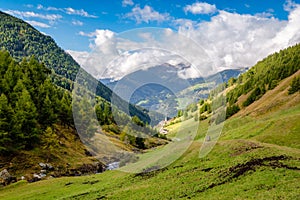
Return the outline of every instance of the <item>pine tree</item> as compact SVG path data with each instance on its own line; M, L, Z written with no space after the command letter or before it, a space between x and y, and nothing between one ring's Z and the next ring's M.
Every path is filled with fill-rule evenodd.
M45 127L50 126L56 122L57 116L54 112L53 110L53 106L51 101L50 100L48 95L47 94L42 104L39 116L39 120L40 124L44 125Z
M293 78L292 82L291 82L289 90L288 89L288 94L292 94L297 92L300 91L300 77L296 77L294 78Z
M11 93L10 91L10 103L11 101L12 105L16 105L15 104L20 96L21 96L22 92L25 88L24 84L23 83L22 79L19 79L13 89Z
M21 78L22 74L21 68L20 68L18 64L16 64L13 62L11 62L8 67L5 74L4 75L3 79L5 79L5 92L7 93L11 91L17 83L17 81Z
M35 106L28 91L25 89L23 89L22 93L16 103L15 110L12 121L13 123L12 131L14 142L15 142L17 146L16 148L21 148L21 149L25 148L28 149L32 148L37 141L39 135L37 119L38 114Z
M3 94L1 94L0 99L0 153L8 151L11 144L10 142L12 141L10 137L11 125L11 120L13 113L13 111L11 107L8 103L7 97Z
M58 138L56 134L53 131L51 127L47 127L43 135L42 140L43 149L46 150L47 159L47 163L48 162L52 155L53 154L54 154L58 146Z
M73 118L72 113L71 102L70 95L68 95L67 91L65 91L62 98L60 102L60 108L58 114L59 119L63 125L71 126L73 123Z
M86 97L81 98L77 96L77 99L73 100L73 105L74 117L74 121L76 125L77 132L85 139L88 140L92 138L95 134L97 128L96 127L97 124L96 117L94 114L94 110L89 101Z

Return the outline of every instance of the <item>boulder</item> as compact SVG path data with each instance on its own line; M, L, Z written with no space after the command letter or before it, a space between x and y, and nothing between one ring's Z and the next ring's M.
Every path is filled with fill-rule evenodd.
M46 169L46 164L44 163L39 163L39 165L42 169Z
M40 181L42 177L39 175L35 173L34 173L32 178L29 178L28 181L30 183Z
M43 170L51 170L49 171L54 170L54 168L51 164L47 163L39 163L39 165L42 169Z
M17 181L17 178L13 176L10 175L7 169L5 169L1 171L0 174L0 183L5 186L9 184Z

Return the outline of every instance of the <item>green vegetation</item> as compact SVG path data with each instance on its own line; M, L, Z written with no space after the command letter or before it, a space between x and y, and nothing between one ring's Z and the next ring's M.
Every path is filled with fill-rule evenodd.
M150 167L157 170L149 173L148 165L141 173L131 174L115 171L110 171L90 176L55 178L34 183L22 181L0 188L0 199L158 199L299 199L300 163L300 129L299 59L300 44L272 55L260 62L238 78L229 80L227 91L224 84L217 87L210 95L210 99L188 106L187 110L180 110L177 117L164 128L169 129L168 139L181 141L188 137L191 145L183 155L170 165L161 169L159 165ZM55 163L55 167L61 171L50 174L57 177L63 174L68 175L83 163L91 163L97 161L89 156L74 130L71 109L75 109L80 120L79 131L85 133L88 141L97 136L101 139L101 135L96 135L94 122L102 125L104 134L111 136L110 140L118 141L122 149L129 149L135 147L142 149L155 147L159 142L143 137L147 134L159 137L159 134L149 127L143 117L147 118L143 110L132 106L130 116L119 110L113 114L114 107L104 98L97 96L92 108L87 106L93 95L83 96L71 100L70 92L53 84L49 75L53 75L50 70L32 56L17 63L6 51L0 51L0 58L0 167L9 166L9 170L18 172L17 177L40 169L35 167L38 161ZM199 150L203 144L211 144L206 135L211 124L219 124L227 118L222 134L212 151L205 158L199 158ZM147 161L148 155L161 148L157 147L146 151L138 157L143 161ZM226 110L214 116L216 110L220 109L224 104L225 94L229 102ZM11 51L23 47L12 43ZM97 119L90 119L89 115L95 110ZM111 94L111 90L103 90L106 95ZM97 85L98 95L101 90L101 85ZM129 105L118 99L122 106ZM255 105L259 105L259 113L256 109ZM17 34L24 34L19 29ZM164 160L173 159L166 156ZM171 150L177 151L180 146ZM195 133L194 140L190 137ZM6 19L7 15L0 13ZM236 113L240 114L229 118Z
M46 128L52 126L56 123L71 125L73 123L71 114L69 111L67 116L64 112L63 116L59 114L61 110L70 110L70 103L66 102L65 99L70 99L70 95L65 91L52 84L47 75L51 72L42 64L41 64L32 56L29 61L24 59L21 63L16 63L7 52L1 50L0 55L1 72L0 77L1 81L0 86L0 108L1 112L0 127L1 134L0 143L1 149L0 153L5 154L24 149L29 150L40 144L38 143L44 135Z
M131 117L119 110L115 109L115 113L113 117L111 104L100 97L96 97L96 105L90 106L88 96L79 96L78 99L72 100L70 91L64 89L51 83L50 74L50 70L40 63L32 56L29 61L24 58L22 62L18 63L11 57L7 51L0 51L0 151L1 168L9 168L10 173L15 174L26 174L34 172L38 162L50 162L57 167L56 176L64 175L69 173L67 166L72 166L74 173L74 168L84 164L90 164L95 162L95 158L91 157L87 150L83 145L79 139L78 132L85 139L90 140L98 133L97 124L101 125L102 129L108 138L112 138L114 143L121 149L132 151L132 149L141 150L154 147L166 143L159 139L160 136L154 129L143 122L137 116ZM76 115L79 119L75 130L72 112L72 108L76 111ZM64 158L69 154L73 154L74 157L70 160ZM91 115L96 112L97 119L92 119ZM21 164L18 160L22 160Z
M293 79L288 92L290 93L288 94L293 94L300 91L300 77L296 77Z
M227 93L227 100L229 103L231 105L237 102L239 97L244 94L251 92L247 99L243 104L243 106L247 106L260 98L267 91L272 89L276 87L279 82L285 78L290 76L296 72L300 69L300 44L288 48L277 53L271 55L259 62L245 73L239 76L236 81L230 81L233 82L237 82L235 88Z
M208 120L201 122L196 140L182 157L167 167L154 172L135 174L129 174L117 171L110 171L95 175L82 177L53 179L30 184L23 182L18 182L0 190L0 199L54 199L128 199L173 199L233 199L237 198L244 199L297 199L299 195L299 182L300 178L299 171L300 144L298 119L300 114L300 106L284 110L280 110L262 118L255 119L242 117L229 119L226 123L220 140L207 157L199 158L199 150L208 127ZM277 127L281 127L286 121L290 121L289 128L290 132L288 137L282 137L283 132L277 132ZM183 122L185 127L189 127L193 119ZM174 124L167 128L172 130L180 124ZM281 131L288 128L283 126ZM269 125L272 120L272 126Z
M54 76L53 78L57 84L69 89L72 88L70 80L75 80L77 73L79 69L79 65L73 60L73 58L62 49L57 46L55 42L52 38L41 33L28 24L21 20L4 13L0 11L0 42L0 47L5 49L19 62L24 58L29 58L33 55L35 55L37 59L50 69L53 69L58 76Z
M77 62L73 58L57 45L51 37L41 33L30 25L22 20L9 15L0 11L0 50L7 50L12 57L18 62L22 61L25 57L28 61L33 56L51 71L47 72L50 74L51 82L61 87L71 91L74 86L74 81L80 69L84 77L83 81L87 82L95 79L94 78L81 69ZM150 118L147 111L139 107L129 104L112 93L112 91L100 82L96 80L97 86L91 91L95 91L96 95L102 97L105 101L111 102L112 95L116 98L116 102L121 105L120 109L125 111L129 105L129 112L130 116L136 115L144 122L150 123Z

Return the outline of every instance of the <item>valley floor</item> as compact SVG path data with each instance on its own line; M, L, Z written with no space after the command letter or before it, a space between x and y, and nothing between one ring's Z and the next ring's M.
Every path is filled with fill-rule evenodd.
M77 177L67 177L47 180L29 184L24 181L20 181L7 187L0 189L0 199L101 199L300 199L300 127L299 121L300 117L300 105L285 110L281 110L259 117L242 116L230 119L226 122L220 139L212 151L205 158L199 158L199 151L207 126L207 121L200 122L204 128L199 130L199 134L188 150L176 161L165 168L149 173L131 174L118 171L109 171L96 175Z

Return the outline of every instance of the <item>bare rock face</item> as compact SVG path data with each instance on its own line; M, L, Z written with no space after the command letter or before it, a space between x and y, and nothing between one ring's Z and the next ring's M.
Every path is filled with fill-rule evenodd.
M8 171L9 170L5 169L1 171L0 174L0 183L5 186L9 184L17 181L16 177L11 176Z

